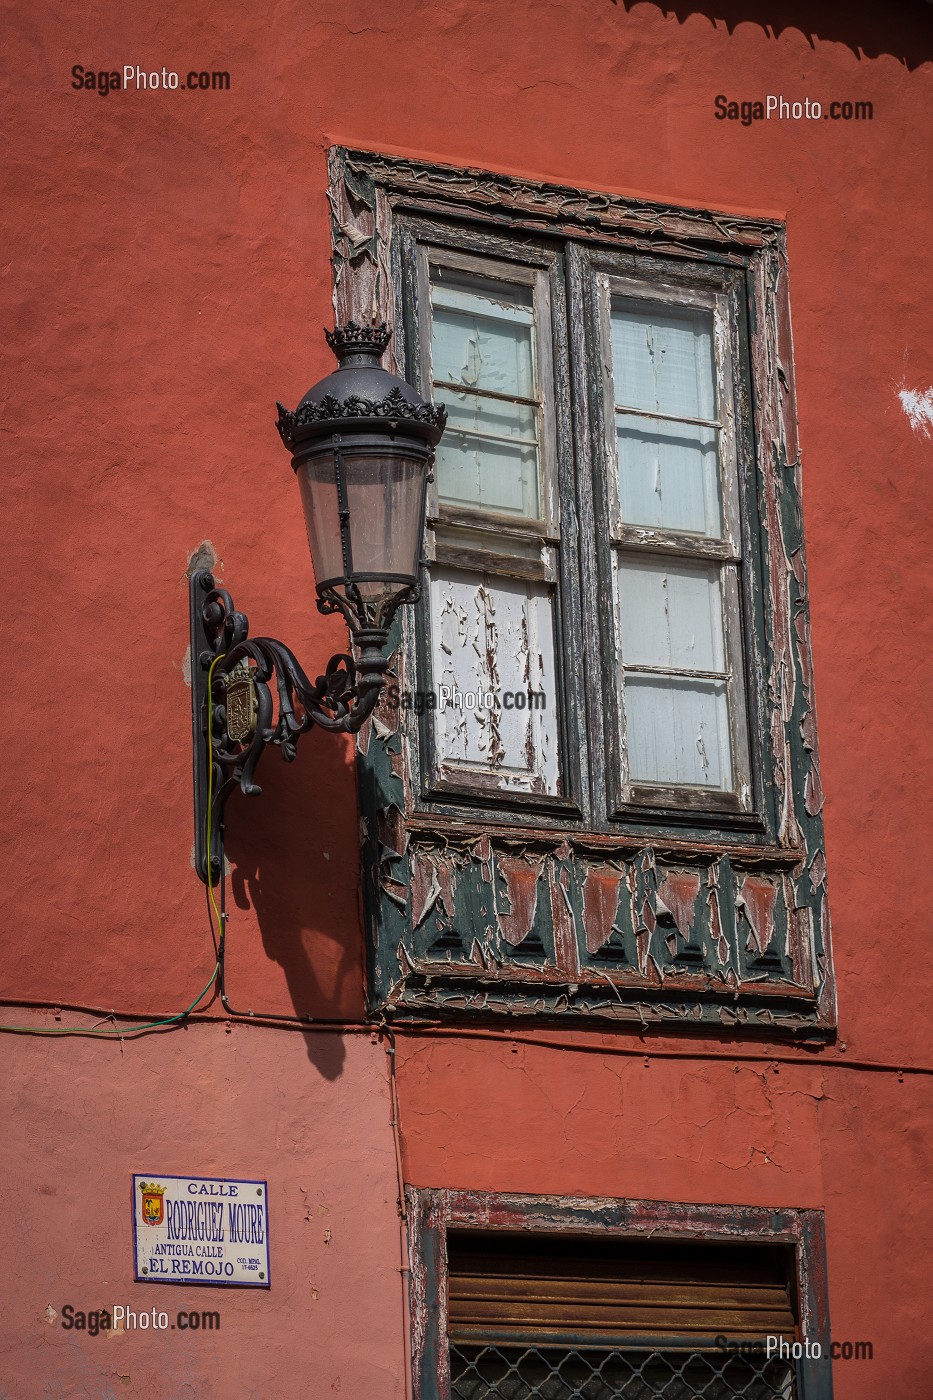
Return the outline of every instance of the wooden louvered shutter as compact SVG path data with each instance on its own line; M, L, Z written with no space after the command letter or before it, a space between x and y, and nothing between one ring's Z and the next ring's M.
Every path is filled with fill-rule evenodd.
M685 1343L720 1336L761 1340L768 1334L796 1338L792 1251L781 1246L555 1236L452 1232L448 1235L449 1333L452 1342L513 1339L572 1345L620 1346L635 1338L683 1339Z

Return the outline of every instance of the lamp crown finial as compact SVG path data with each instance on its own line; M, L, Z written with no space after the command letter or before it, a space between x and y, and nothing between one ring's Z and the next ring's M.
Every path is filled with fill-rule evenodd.
M343 326L335 328L333 332L325 330L325 337L329 346L340 361L349 355L368 354L381 358L388 344L392 334L385 321L367 326L363 326L352 320Z

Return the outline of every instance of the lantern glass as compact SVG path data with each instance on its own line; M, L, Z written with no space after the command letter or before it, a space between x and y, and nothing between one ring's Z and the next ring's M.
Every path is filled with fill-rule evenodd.
M408 451L401 445L386 444L381 451L358 453L347 447L343 451L351 543L352 577L364 599L376 599L386 593L395 592L417 578L421 551L422 507L426 469L425 451Z
M335 465L333 452L323 452L315 455L298 469L297 474L316 583L320 586L326 581L342 581L345 573L342 547Z
M317 588L355 584L363 601L376 601L399 592L418 578L421 551L424 495L429 451L423 442L371 437L356 442L345 436L338 447L330 440L297 470ZM341 496L346 503L347 521L342 527L340 516Z

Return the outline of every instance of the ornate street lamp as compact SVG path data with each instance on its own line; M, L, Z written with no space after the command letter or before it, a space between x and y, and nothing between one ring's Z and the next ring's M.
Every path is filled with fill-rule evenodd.
M220 835L225 801L237 784L247 796L261 791L252 778L266 745L277 744L286 762L294 759L298 738L314 725L338 732L356 732L374 709L385 682L387 633L399 606L417 600L428 475L446 420L445 408L425 403L410 385L382 368L379 362L391 336L385 325L363 328L354 322L325 335L339 362L335 371L308 391L293 413L279 404L278 428L298 478L317 586L318 610L344 614L357 656L336 654L312 685L288 646L271 638L248 638L248 620L207 570L194 571L190 580L196 863L201 878L216 884L220 874ZM274 678L278 704L276 715L270 686ZM207 827L211 832L210 873L208 869Z

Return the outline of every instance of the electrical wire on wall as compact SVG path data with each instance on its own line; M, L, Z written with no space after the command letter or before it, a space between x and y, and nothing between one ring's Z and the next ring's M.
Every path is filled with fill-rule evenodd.
M219 850L221 871L219 880L220 896L219 910L211 886L208 882L209 899L218 922L219 933L216 944L218 957L217 967L219 996L224 1010L233 1018L247 1020L266 1020L301 1025L322 1024L319 1020L309 1015L291 1015L275 1012L264 1017L260 1012L258 1016L252 1010L240 1011L232 1007L226 992L226 936L228 916L226 912L226 864L224 848L224 828L222 822L219 829ZM343 1024L336 1021L323 1024Z
M130 1026L105 1028L93 1027L66 1027L48 1028L16 1026L0 1023L0 1031L18 1034L46 1036L67 1036L71 1035L103 1037L113 1036L125 1037L178 1025L184 1022L201 1002L215 984L219 968L219 962L215 967L205 987L195 1000L183 1011L174 1015Z
M0 1023L0 1032L56 1037L67 1036L116 1037L122 1038L173 1028L185 1023L214 988L218 992L224 1010L230 1018L246 1022L341 1028L351 1031L369 1028L350 1024L339 1018L316 1018L309 1015L292 1015L276 1012L264 1014L238 1010L232 1006L226 992L226 964L228 915L226 911L226 863L224 843L224 824L222 818L217 832L220 858L219 906L209 877L206 886L208 914L215 957L214 967L202 991L184 1010L169 1016L144 1020L129 1026L30 1027ZM206 844L210 864L213 811L214 763L209 749L208 758L207 793ZM213 659L209 668L207 694L211 695L214 669L224 657L220 654ZM117 1013L100 1011L100 1015L112 1017Z

